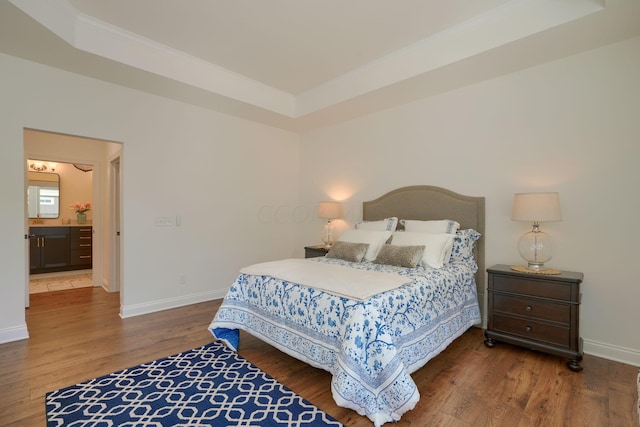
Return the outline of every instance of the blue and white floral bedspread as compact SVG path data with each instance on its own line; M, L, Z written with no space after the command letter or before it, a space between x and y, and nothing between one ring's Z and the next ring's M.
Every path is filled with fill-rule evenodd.
M413 408L419 399L419 392L410 374L428 362L471 326L481 321L473 270L461 263L448 264L441 269L421 268L410 269L366 262L357 264L336 259L314 258L308 262L328 262L362 269L392 272L411 277L413 283L375 295L367 301L357 301L269 277L240 274L233 284L209 327L213 335L237 350L240 329L247 331L292 356L332 373L332 394L338 405L350 408L370 418L376 427L388 422L399 420L403 413Z

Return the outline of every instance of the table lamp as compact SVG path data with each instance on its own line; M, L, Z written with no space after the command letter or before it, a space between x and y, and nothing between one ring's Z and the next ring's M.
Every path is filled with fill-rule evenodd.
M533 222L533 229L521 237L518 244L518 250L523 259L528 262L528 268L537 272L542 272L545 270L544 263L549 261L552 257L554 253L554 248L552 239L548 234L541 231L539 224L541 222L554 221L562 221L559 198L559 193L555 192L546 192L544 193L515 193L514 198L511 219L515 221L524 221Z
M319 203L317 211L317 216L320 218L327 219L327 222L325 226L325 234L322 240L325 247L330 247L333 243L331 232L333 226L331 221L340 217L341 211L340 207L340 203L336 202L329 202L325 201Z

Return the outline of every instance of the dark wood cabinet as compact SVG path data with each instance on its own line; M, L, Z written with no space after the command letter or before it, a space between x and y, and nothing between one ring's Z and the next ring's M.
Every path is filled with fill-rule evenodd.
M571 370L578 371L582 370L580 363L583 357L582 340L579 335L580 285L583 279L583 273L564 271L556 275L533 274L514 271L508 265L497 265L488 269L488 324L485 333L485 346L495 347L497 340L568 358L568 365Z
M59 226L61 227L31 227L29 236L30 246L30 273L33 274L83 269L90 269L92 265L92 226L72 227Z
M79 269L88 269L92 267L92 227L88 226L82 226L78 227L70 227L70 265Z
M324 256L328 253L329 250L330 249L322 245L316 245L314 246L308 246L304 247L305 251L305 258L323 257Z
M69 266L69 227L34 227L30 229L30 269L31 273L35 273L49 271L58 271Z

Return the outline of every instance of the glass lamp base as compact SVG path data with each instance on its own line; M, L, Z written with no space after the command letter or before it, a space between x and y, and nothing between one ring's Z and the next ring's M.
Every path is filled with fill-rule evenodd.
M547 234L539 230L538 226L534 225L534 229L521 237L518 244L518 249L521 256L528 264L528 268L537 271L541 271L545 270L544 263L549 261L552 257L554 253L554 246L551 237Z
M332 227L331 221L328 221L326 225L324 226L325 232L322 241L324 245L324 246L328 248L332 246L333 242L332 235Z
M547 268L544 267L544 263L534 263L528 262L528 268L535 271L543 271Z

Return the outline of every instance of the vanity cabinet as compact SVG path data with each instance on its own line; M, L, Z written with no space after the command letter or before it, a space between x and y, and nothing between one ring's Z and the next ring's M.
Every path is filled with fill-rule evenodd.
M32 227L30 230L30 273L38 273L63 270L69 266L69 247L70 243L69 234L69 227Z
M58 226L44 227L30 227L29 239L30 243L30 274L84 269L90 269L92 265L92 226Z
M70 227L70 265L79 269L91 268L92 264L92 227L88 226L83 226L79 227Z

